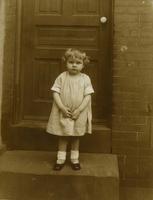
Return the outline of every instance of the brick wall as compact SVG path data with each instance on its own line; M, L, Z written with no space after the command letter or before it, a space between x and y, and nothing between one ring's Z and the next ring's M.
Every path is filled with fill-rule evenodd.
M133 180L133 183L138 184L145 183L151 184L153 181L153 110L153 0L115 0L114 5L114 49L113 64L114 62L113 71L113 116L112 145L113 153L117 153L119 156L119 160L120 172L122 181Z

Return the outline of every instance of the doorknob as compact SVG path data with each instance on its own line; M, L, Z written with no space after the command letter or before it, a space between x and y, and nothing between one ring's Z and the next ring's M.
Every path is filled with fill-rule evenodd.
M103 23L103 24L107 22L107 18L104 16L100 18L101 23Z

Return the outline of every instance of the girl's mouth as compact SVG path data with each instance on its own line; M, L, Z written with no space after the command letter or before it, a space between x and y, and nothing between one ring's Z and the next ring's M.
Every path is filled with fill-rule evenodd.
M71 69L70 72L72 74L77 74L78 72L79 71L75 69Z
M72 69L72 71L77 72L77 69Z

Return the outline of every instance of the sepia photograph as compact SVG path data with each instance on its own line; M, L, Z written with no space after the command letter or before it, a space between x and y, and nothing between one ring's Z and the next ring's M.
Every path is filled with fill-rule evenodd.
M0 200L153 200L153 0L0 0Z

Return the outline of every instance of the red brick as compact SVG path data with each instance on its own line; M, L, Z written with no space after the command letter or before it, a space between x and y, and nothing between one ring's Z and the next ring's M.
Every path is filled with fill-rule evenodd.
M139 177L144 178L153 179L153 169L152 171L153 167L153 156L146 156L144 157L140 157L139 160L139 169L140 167L139 172Z
M130 155L135 155L136 156L140 155L139 152L140 152L138 146L133 147L121 145L123 146L119 145L121 146L119 146L113 145L112 149L113 153L117 154Z
M128 178L137 178L140 176L139 169L139 165L140 167L139 162L139 157L135 156L128 156L126 157L125 166L125 177Z
M116 23L127 22L131 22L129 23L133 22L131 23L135 22L135 23L139 21L139 16L137 15L124 14L126 13L122 14L117 14L114 18L114 22Z
M136 7L141 5L141 1L139 0L133 0L135 1L131 0L124 1L122 0L115 0L115 5L116 7L121 6L128 6L126 7L132 6L136 6Z

